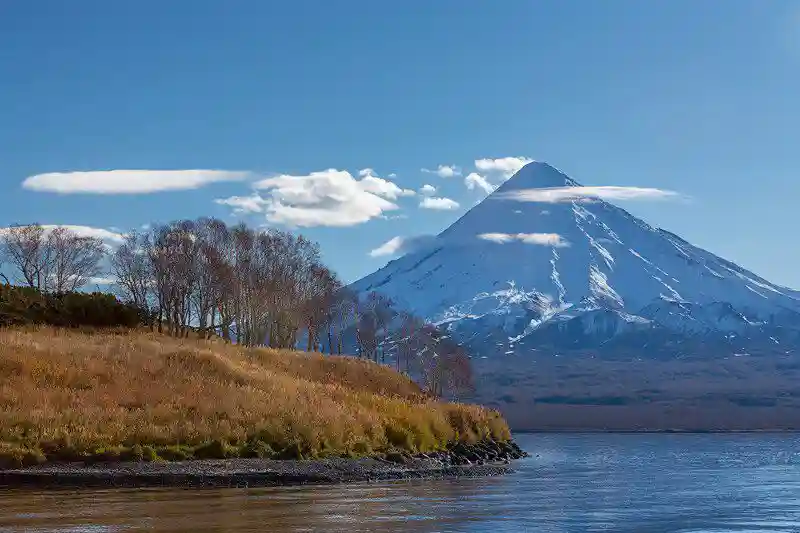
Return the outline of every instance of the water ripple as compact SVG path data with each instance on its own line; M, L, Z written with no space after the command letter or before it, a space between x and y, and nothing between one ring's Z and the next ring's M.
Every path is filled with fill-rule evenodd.
M0 491L0 532L35 532L104 533L148 530L160 533L189 532L299 532L303 531L346 532L458 532L501 533L527 531L546 533L600 532L645 533L800 532L800 437L791 435L521 435L517 440L535 456L518 463L518 473L500 478L393 482L389 483L254 489L175 489L51 491Z

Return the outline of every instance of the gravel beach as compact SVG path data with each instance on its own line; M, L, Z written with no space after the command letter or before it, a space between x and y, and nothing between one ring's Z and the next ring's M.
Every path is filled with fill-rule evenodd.
M126 487L246 487L356 482L429 478L498 476L511 472L511 461L528 455L514 444L481 443L474 445L459 445L451 451L425 455L391 457L392 460L376 458L332 458L307 460L241 459L198 460L171 462L50 463L25 468L0 470L0 487L51 487L55 488Z

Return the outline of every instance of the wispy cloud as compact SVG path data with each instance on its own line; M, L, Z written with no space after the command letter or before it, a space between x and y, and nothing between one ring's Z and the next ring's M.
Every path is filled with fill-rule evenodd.
M438 165L438 168L434 170L423 168L421 170L422 172L435 174L443 178L448 178L456 176L460 176L462 171L460 167L453 165Z
M110 277L106 277L100 276L98 277L93 277L89 278L88 285L98 285L102 286L113 285L117 283L117 279Z
M575 187L561 187L515 190L496 194L492 198L502 200L508 200L524 202L559 203L577 201L610 200L624 201L629 200L660 200L681 198L680 194L673 191L655 188L632 187L622 186L579 186Z
M472 172L464 178L464 182L468 190L480 189L487 194L491 194L496 188L496 186L488 182L486 178L477 173Z
M460 205L459 203L449 198L441 197L426 197L420 202L419 207L424 209L443 210L450 210L457 209Z
M212 183L243 180L250 176L250 172L221 170L109 170L105 171L83 171L48 173L31 176L25 179L22 184L23 188L34 191L68 194L80 193L95 194L136 194L195 189Z
M122 233L101 228L78 225L41 225L47 231L51 231L56 228L61 227L67 229L80 236L100 239L107 242L114 243L120 243L124 241L125 235Z
M424 184L419 190L419 194L425 196L430 196L436 193L437 189L437 188L429 184Z
M501 244L517 241L527 244L539 245L557 247L567 247L571 244L563 238L560 234L552 233L519 233L515 234L501 233L486 233L478 235L478 238L496 243Z
M485 173L495 173L501 175L503 179L508 179L525 165L534 161L530 158L521 156L516 157L488 158L475 160L475 168Z
M429 235L421 235L423 236L405 237L396 236L387 241L380 246L370 251L369 256L373 257L396 256L402 255L416 251L430 244L436 237Z
M40 224L46 234L57 228L63 228L69 230L75 234L82 237L88 237L100 239L108 243L120 243L124 241L125 235L121 233L107 229L93 227L80 225L68 225ZM0 229L0 235L7 233L10 228L4 227Z
M57 228L64 228L81 237L87 237L100 239L107 251L111 251L125 240L126 235L117 231L101 228L79 225L67 225L41 224L45 236ZM10 228L3 226L0 230L0 236L6 234Z

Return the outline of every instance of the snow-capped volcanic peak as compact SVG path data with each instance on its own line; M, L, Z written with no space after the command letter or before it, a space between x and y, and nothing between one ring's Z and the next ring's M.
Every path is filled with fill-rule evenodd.
M555 188L579 186L581 185L559 170L548 164L543 162L531 162L522 167L512 178L508 180L495 192L501 193L516 190Z
M634 324L638 332L644 325L688 332L715 330L740 332L748 326L759 327L783 310L800 311L797 293L773 284L736 265L692 245L677 236L651 226L618 207L591 196L581 185L548 164L533 162L522 169L423 248L400 258L352 285L357 292L380 291L394 300L398 305L432 321L449 324L457 330L499 328L512 343L550 326L582 318L584 326L602 316L605 331L627 331ZM620 321L614 329L607 325L608 320ZM596 314L605 309L613 314Z

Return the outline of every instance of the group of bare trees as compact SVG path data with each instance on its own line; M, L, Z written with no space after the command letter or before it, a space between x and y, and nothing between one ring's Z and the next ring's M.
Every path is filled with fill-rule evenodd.
M67 228L32 225L0 229L0 267L4 261L16 283L47 293L60 293L79 290L102 273L105 258L119 298L141 310L152 328L176 336L188 336L192 330L203 336L216 335L241 345L296 348L303 344L306 350L342 354L355 350L357 357L390 364L422 381L427 390L436 395L467 389L471 380L469 358L464 349L435 327L406 312L396 311L391 300L376 292L360 296L349 291L321 261L318 245L302 236L279 230L256 230L241 224L232 227L213 217L155 225L146 231L128 233L113 251L97 238L81 236ZM10 284L10 279L0 271L3 280Z
M434 325L423 320L409 312L396 310L392 300L376 292L367 293L362 299L345 291L340 291L338 306L345 306L352 317L349 323L354 335L357 355L381 363L391 362L399 372L404 372L420 381L426 390L437 396L454 395L470 391L472 387L472 373L469 355L464 347Z
M10 275L17 283L47 293L63 293L80 289L102 272L101 263L106 251L103 241L97 238L79 235L70 229L59 227L46 227L39 225L26 225L0 229L0 268L5 263L10 271L8 275L0 272L0 278L7 284L11 283Z
M416 376L428 391L438 397L448 394L455 395L471 391L473 384L473 377L469 355L465 348L440 329L407 312L401 312L398 316L398 325L393 331L390 342L391 346L390 351L395 360L396 369Z
M216 219L205 218L196 220L184 220L154 227L144 233L130 233L111 256L111 270L123 297L138 306L149 309L157 327L175 335L187 335L191 329L210 335L214 333L245 346L264 345L279 348L296 347L301 332L309 332L307 349L313 349L313 341L319 333L330 302L341 286L337 278L321 261L318 245L304 237L278 230L258 231L241 224L231 227Z

